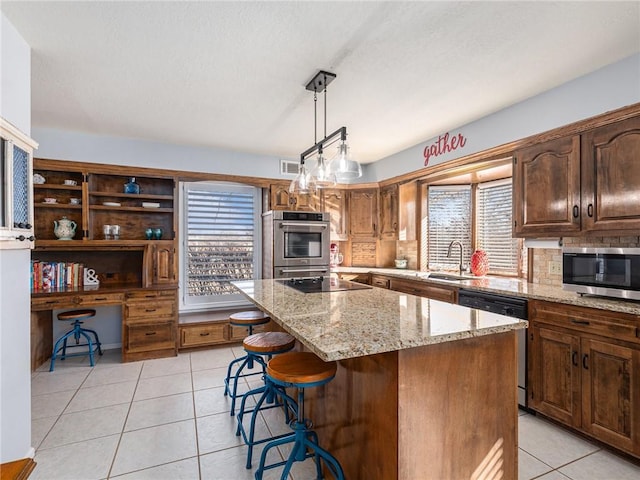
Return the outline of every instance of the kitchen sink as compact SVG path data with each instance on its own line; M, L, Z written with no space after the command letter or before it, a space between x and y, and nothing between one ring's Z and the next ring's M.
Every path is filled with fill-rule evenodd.
M464 276L452 274L435 272L430 272L418 275L423 278L428 278L437 280L458 281L472 280L475 277L468 276Z

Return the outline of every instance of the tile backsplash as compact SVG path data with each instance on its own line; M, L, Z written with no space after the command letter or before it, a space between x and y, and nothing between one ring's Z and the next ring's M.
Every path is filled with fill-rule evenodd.
M561 286L562 282L562 251L560 248L556 249L541 249L535 248L533 255L533 283L553 285ZM626 236L624 237L585 237L563 238L563 245L567 247L602 247L627 248L640 246L640 236Z

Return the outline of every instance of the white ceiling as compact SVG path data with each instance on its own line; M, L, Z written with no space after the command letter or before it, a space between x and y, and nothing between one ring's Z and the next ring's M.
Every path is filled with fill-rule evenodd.
M303 88L320 68L338 74L327 92L327 133L346 124L353 153L365 164L388 156L640 51L640 2L269 2L17 2L2 0L0 8L32 48L32 125L198 146L210 146L293 159L314 142L313 94ZM319 99L319 138L323 136L321 95Z

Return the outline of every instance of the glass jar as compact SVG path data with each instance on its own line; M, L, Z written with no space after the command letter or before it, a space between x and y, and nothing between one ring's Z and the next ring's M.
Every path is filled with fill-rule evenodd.
M130 177L129 182L125 184L124 185L124 193L131 194L139 194L140 192L140 186L136 183L135 178L136 177Z

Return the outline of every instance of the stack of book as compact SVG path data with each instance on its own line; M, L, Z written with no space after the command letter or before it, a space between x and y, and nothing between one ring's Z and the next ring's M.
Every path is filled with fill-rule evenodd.
M47 262L36 260L32 260L31 265L31 291L50 290L61 290L77 288L83 286L84 270L84 264L73 262Z

